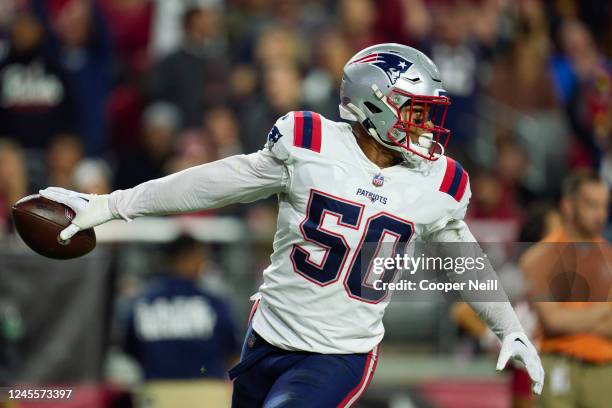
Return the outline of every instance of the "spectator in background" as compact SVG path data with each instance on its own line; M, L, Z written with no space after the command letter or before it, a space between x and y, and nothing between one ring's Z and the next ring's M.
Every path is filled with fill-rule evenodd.
M334 15L330 11L331 5L329 1L325 0L310 0L306 1L298 0L292 0L283 8L277 8L280 21L289 26L298 26L302 38L311 39L323 28L332 24ZM286 10L285 14L290 16L294 15L295 17L283 18L282 13Z
M78 190L88 194L109 194L112 190L112 173L108 164L103 159L84 159L78 163L73 174L73 184Z
M224 0L175 0L171 1L163 0L152 0L154 7L154 14L152 36L152 40L150 46L150 52L154 58L158 59L166 56L176 51L180 48L183 40L181 34L184 21L184 15L191 8L196 8L208 13L207 18L215 24L219 23L219 19L223 13ZM210 46L221 49L225 47L225 42L224 33L220 30L215 30L214 35L210 35Z
M280 63L294 63L299 65L307 55L307 47L300 41L296 27L283 26L266 20L265 24L249 26L249 31L240 42L245 50L234 51L240 62L232 71L229 86L229 90L231 97L232 108L237 112L245 111L251 108L252 102L258 98L257 91L259 91L258 74L266 70L268 66Z
M527 208L528 204L536 200L536 196L526 185L527 170L530 164L527 153L516 141L509 140L499 142L497 149L497 158L495 162L495 174L499 181L504 192L504 201L512 202L516 203L518 207L523 209Z
M198 281L206 267L206 252L200 244L190 237L181 236L167 246L167 270L165 275L149 283L135 300L129 317L126 344L126 351L135 357L142 367L145 379L195 379L212 378L225 379L227 370L237 357L238 347L232 315L226 302L200 288Z
M338 2L338 16L341 30L346 40L351 46L353 53L368 46L385 41L384 36L380 30L375 30L375 26L377 21L377 8L375 2L371 0L342 0Z
M243 143L247 152L253 152L258 150L263 146L265 137L270 130L270 123L274 123L277 119L291 111L298 110L308 110L303 102L302 85L302 75L295 63L287 60L281 60L266 66L263 70L262 76L263 82L263 95L250 101L241 117L244 122L241 127L245 130Z
M315 37L319 31L327 25L333 24L334 15L328 10L331 5L324 0L309 0L305 1L293 0L273 1L263 2L251 1L234 8L231 12L233 43L234 47L232 52L236 60L242 63L254 61L258 64L263 63L257 43L267 43L271 49L280 50L290 50L295 55L290 59L298 58L300 64L307 62L310 38ZM274 57L280 57L277 52ZM295 43L300 43L296 48Z
M536 11L529 11L528 16L519 21L519 28L509 52L497 59L492 68L488 91L487 105L481 105L485 109L491 111L489 120L495 125L491 130L491 143L518 142L526 146L530 164L527 182L534 193L550 196L558 195L558 187L567 169L566 164L570 134L566 128L558 102L549 67L549 53L550 41L542 27L546 27L547 23L540 9L544 6L539 2L530 1L525 4L532 4Z
M24 155L20 147L12 141L5 139L0 139L0 237L11 229L10 210L13 204L23 197L27 195L28 185Z
M0 3L0 61L4 59L8 53L9 47L9 40L8 35L9 27L14 16L16 6L13 1L7 0Z
M44 32L40 22L31 14L23 12L16 15L10 30L10 50L6 58L0 61L0 135L14 139L26 148L46 148L56 133L74 131L77 123L76 104L71 87L68 82L66 72L46 54Z
M61 134L54 139L47 152L47 180L45 184L71 189L75 189L73 177L75 170L83 157L84 152L81 142L76 136L69 134Z
M571 127L577 141L577 145L572 151L573 155L572 162L573 167L588 166L598 168L602 152L610 149L612 134L612 67L609 60L597 49L594 39L585 24L575 19L562 22L559 31L559 40L562 53L555 56L552 61L553 76L558 93L567 113Z
M467 125L476 122L477 102L481 85L478 79L482 77L483 69L482 46L472 34L471 18L476 12L476 7L471 6L464 2L439 2L433 7L431 15L435 29L431 33L430 40L425 42L428 53L439 68L445 89L451 97L453 109L449 109L446 117L445 126L452 130L453 138L452 148L460 152L464 151L472 145L472 140L475 135L473 126Z
M575 14L571 17L580 17L590 31L597 42L598 47L604 55L612 56L612 26L610 23L612 20L612 6L608 0L578 1L574 0L573 5ZM563 7L563 2L559 2L559 8Z
M270 21L260 27L256 26L249 29L249 35L244 37L240 44L246 44L241 54L239 49L236 57L242 62L236 66L231 75L230 87L232 107L237 113L251 108L252 103L260 97L256 92L261 91L261 75L269 66L281 63L287 63L300 65L308 55L306 45L301 42L296 27L291 27L280 25Z
M113 48L118 59L120 71L143 72L149 65L148 49L150 41L154 7L152 0L98 0L111 32ZM176 3L176 1L166 2L164 3Z
M553 83L548 68L548 54L547 45L542 43L539 37L531 36L527 33L519 33L509 53L500 59L493 65L489 87L490 96L503 105L517 110L523 113L530 113L553 109L558 107ZM502 135L503 138L509 135Z
M175 155L169 159L165 166L165 170L167 174L173 173L195 166L214 161L216 156L214 143L206 132L200 128L195 128L182 133L176 145Z
M376 6L378 11L376 27L377 32L383 33L386 42L395 42L413 46L412 45L419 42L432 31L433 23L431 14L424 0L389 0L382 2L377 2Z
M245 102L254 97L257 90L257 74L255 69L251 64L241 63L236 65L229 74L228 92L231 105L235 111L240 111L245 106Z
M204 109L224 101L227 96L227 74L229 67L224 44L220 38L222 30L222 11L219 6L210 5L190 8L183 14L182 25L184 37L181 48L170 54L154 65L148 80L148 90L150 99L154 101L164 101L172 103L178 107L182 120L181 129L200 126Z
M472 178L472 188L473 194L467 216L470 219L507 220L514 221L518 223L520 219L520 210L510 193L504 189L504 186L493 172L485 171L480 171Z
M339 89L342 79L344 66L342 62L346 63L353 54L348 44L339 31L331 29L324 32L318 39L318 44L317 48L318 56L317 60L320 67L326 71L330 78L334 89Z
M352 55L352 50L340 32L331 28L320 33L316 40L313 50L313 59L315 62L314 66L308 72L304 81L304 102L310 106L316 106L319 113L332 120L340 120L338 110L338 96L343 73L344 64L349 60Z
M468 22L471 28L472 35L487 51L487 57L492 57L498 48L503 49L511 32L509 28L511 18L508 12L508 8L514 4L513 2L497 1L488 1L480 2L479 1L470 3L472 13Z
M240 139L241 134L238 119L232 110L225 106L219 106L210 109L205 112L203 122L204 128L215 146L216 150L216 160L243 153L243 148Z
M142 139L140 145L118 152L118 165L115 183L115 188L129 188L153 178L162 177L168 173L165 166L174 153L174 145L177 140L177 135L180 124L180 115L177 108L170 103L158 102L147 107L142 116ZM138 166L133 165L138 162Z
M542 407L601 407L611 399L610 379L612 375L612 304L608 301L612 278L609 273L610 251L601 236L607 220L610 194L606 185L593 173L578 173L570 176L564 183L561 204L561 227L551 232L538 244L530 248L521 259L521 268L528 283L530 299L538 316L542 336L540 344L542 361L548 377L541 398ZM580 249L571 243L582 243ZM595 303L588 302L591 298Z
M153 0L153 22L151 34L150 53L154 59L160 59L177 50L181 46L182 18L190 1L182 0L169 1L165 0Z
M149 47L151 35L154 9L154 2L150 0L99 0L110 29L113 42L113 48L115 56L113 74L113 88L108 98L106 115L108 136L107 148L114 153L115 164L120 167L119 188L123 188L128 186L121 181L124 176L130 176L130 172L125 171L125 159L129 163L132 157L144 148L143 143L142 116L147 103L142 85L143 78L148 74L152 64L152 58L149 54ZM137 169L136 173L141 173L145 170ZM177 3L177 0L165 3ZM143 180L138 176L139 181Z
M272 25L264 29L258 37L255 45L254 56L254 62L260 67L265 68L280 61L286 61L298 64L303 61L305 56L304 51L305 45L301 43L296 31L289 28L278 25Z
M494 119L497 125L497 139L515 139L517 129L524 121L526 116L555 111L559 108L549 66L550 50L551 44L548 34L549 23L546 18L546 10L542 1L538 0L526 0L510 4L508 12L515 17L512 26L512 34L507 50L496 59L491 69L490 78L488 85L488 95L493 97L495 113ZM560 138L567 135L556 135Z
M111 77L112 57L110 36L104 19L96 1L88 0L31 0L35 10L45 27L50 40L50 50L68 73L68 77L76 96L78 119L78 133L82 140L87 155L102 155L106 148L106 124L105 117L106 103L111 87Z

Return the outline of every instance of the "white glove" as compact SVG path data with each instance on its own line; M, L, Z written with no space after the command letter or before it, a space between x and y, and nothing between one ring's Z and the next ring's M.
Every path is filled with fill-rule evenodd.
M499 371L503 370L510 358L516 359L524 364L532 381L532 389L535 394L541 394L544 382L545 373L538 354L535 348L524 333L520 332L514 332L504 337L498 359L496 369Z
M60 239L64 241L68 240L78 232L82 230L88 229L104 223L114 218L109 207L108 199L109 195L103 195L85 194L57 187L49 187L38 192L41 196L50 200L61 203L69 207L74 211L76 215L71 224L60 233Z

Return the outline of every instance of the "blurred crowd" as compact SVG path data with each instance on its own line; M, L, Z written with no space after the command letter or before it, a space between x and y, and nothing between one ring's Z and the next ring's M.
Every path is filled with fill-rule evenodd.
M612 3L607 0L41 0L0 0L0 237L11 232L10 206L20 198L49 185L100 194L127 187L196 165L261 148L274 121L291 110L314 110L333 120L339 120L337 104L343 66L356 51L379 42L397 42L417 47L429 55L439 68L452 102L446 124L453 133L448 152L469 170L473 194L467 218L478 239L533 242L541 239L561 220L557 208L565 175L585 168L599 174L609 187L612 183ZM235 358L236 339L227 340L234 329L210 323L238 308L199 288L200 272L215 270L199 246L185 239L169 248L180 254L162 266L167 275L143 283L143 295L116 313L130 321L128 350L142 365L145 378L156 378L162 369L181 379L185 369L223 378L225 364ZM269 235L276 228L275 205L273 201L198 214L240 214L256 234ZM198 324L231 346L191 361L206 361L205 366L174 365L195 341ZM179 331L188 343L171 344L168 352L179 352L178 359L150 359L161 354L154 343L168 333L154 329L173 325L165 321L173 310L193 311ZM258 281L262 265L269 261L268 241L257 249L250 272ZM137 259L151 263L140 267L148 273L157 259L146 247ZM134 294L139 282L116 289L124 298ZM504 235L481 226L490 221L503 225ZM388 339L408 325L388 323ZM142 344L134 341L137 327L147 328ZM175 297L177 302L158 304L157 297ZM124 262L132 275L139 264ZM243 279L238 286L251 290ZM185 304L187 294L196 300ZM513 279L520 275L512 268Z
M473 194L470 218L523 221L530 206L541 199L556 200L562 178L571 168L593 168L612 184L612 65L612 8L608 1L544 0L106 0L3 0L0 4L0 232L10 230L9 207L16 199L50 184L92 193L105 193L229 155L252 152L262 147L269 129L277 118L292 110L311 109L337 121L338 90L344 64L358 49L380 42L397 42L414 46L429 54L438 66L453 102L446 123L453 133L450 152L470 170ZM262 214L261 205L254 210L259 218Z

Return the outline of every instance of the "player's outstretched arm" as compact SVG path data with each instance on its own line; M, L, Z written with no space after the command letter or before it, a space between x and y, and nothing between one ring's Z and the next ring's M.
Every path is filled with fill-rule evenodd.
M537 351L525 333L513 308L503 292L504 299L497 299L493 302L475 301L464 296L465 300L478 315L498 337L502 343L496 367L498 371L503 370L510 359L518 360L524 364L532 381L532 389L534 393L541 394L543 386L545 374ZM442 229L430 235L427 241L449 243L464 243L473 244L466 250L478 252L470 255L474 259L482 253L478 244L465 222L461 220L452 220ZM495 275L495 271L487 260L487 267L484 273ZM456 278L455 274L451 272L450 279Z
M194 167L162 178L149 181L127 190L118 190L106 195L89 195L51 186L39 192L42 196L51 200L65 204L74 210L76 215L71 225L61 232L60 238L65 241L81 230L91 228L114 219L122 218L129 221L135 217L189 212L221 207L234 203L243 203L266 197L283 190L288 178L286 167L268 150L262 150L253 154L233 156L225 159Z

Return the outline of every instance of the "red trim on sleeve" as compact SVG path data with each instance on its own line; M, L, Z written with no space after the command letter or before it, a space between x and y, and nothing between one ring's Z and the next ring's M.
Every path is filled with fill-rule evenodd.
M462 174L460 183L457 191L454 197L458 202L461 201L462 198L465 192L467 185L468 176L466 171L463 171Z
M294 112L294 140L293 142L294 146L303 146L303 136L304 120L302 112Z
M321 152L322 130L321 117L318 113L312 112L312 135L311 150L315 151L319 153Z
M443 192L448 192L450 188L455 172L456 164L454 160L447 156L446 161L447 159L447 164L444 177L441 185L439 190Z

